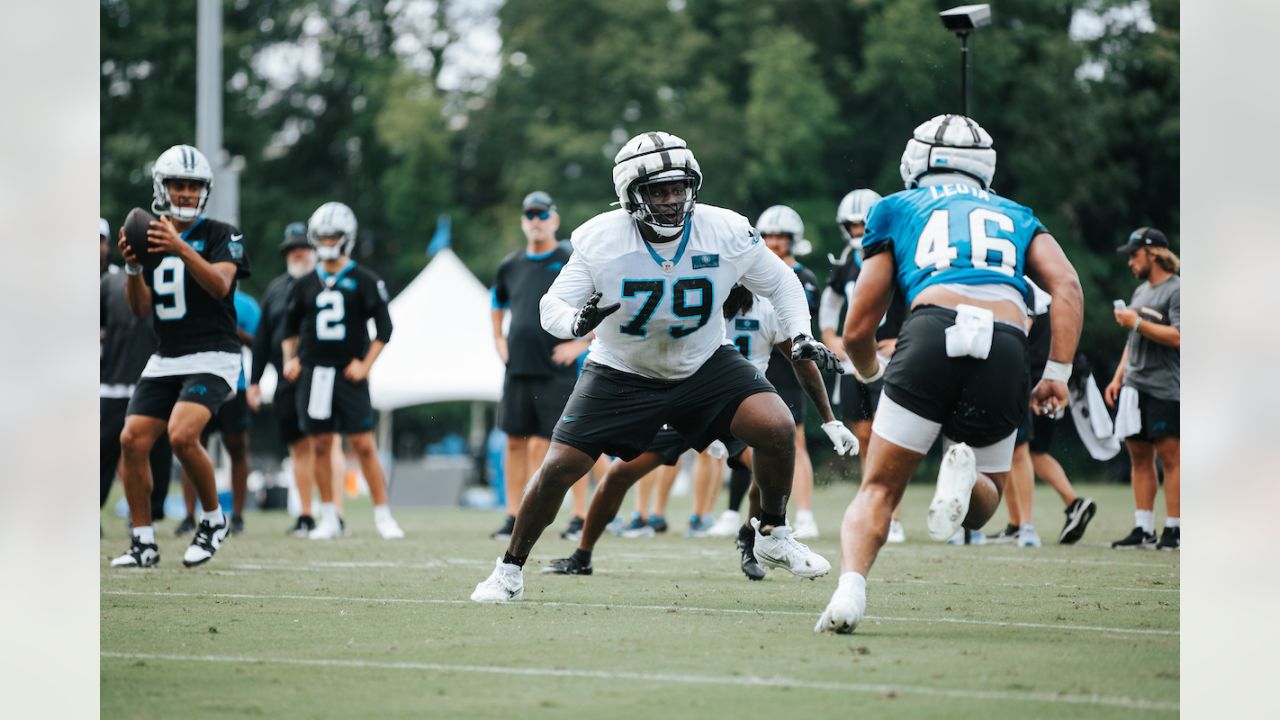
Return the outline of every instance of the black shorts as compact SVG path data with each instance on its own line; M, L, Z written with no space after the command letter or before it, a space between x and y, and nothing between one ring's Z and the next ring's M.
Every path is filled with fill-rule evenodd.
M772 384L791 412L794 423L798 426L804 424L806 413L806 397L792 364L781 352L775 349L771 354L765 377Z
M329 417L322 419L313 418L309 414L315 368L304 365L297 382L296 407L302 432L307 435L334 433L349 435L372 431L374 420L367 380L359 383L352 383L342 376L342 369L336 369L333 382L332 399Z
M995 322L991 348L987 359L947 357L944 330L955 323L956 311L926 304L913 310L902 328L893 357L886 370L884 390L893 401L916 415L940 424L945 437L977 447L993 445L1017 430L1027 416L1029 397L1028 374L1026 359L1026 337L1020 329L1004 323Z
M195 374L140 378L129 401L127 415L140 415L168 420L177 402L191 402L204 406L214 415L232 394L232 390L225 380L211 373Z
M1051 447L1056 420L1050 416L1033 414L1028 404L1027 415L1017 432L1016 444L1029 444L1029 450L1033 453L1047 453Z
M285 446L290 446L303 439L304 435L301 430L297 404L297 384L285 380L281 377L277 385L273 400L273 406L281 441Z
M879 403L880 394L878 390L874 392L866 385L860 382L850 374L844 374L837 377L839 396L838 408L842 419L846 422L856 422L872 420Z
M661 427L667 423L682 436L694 450L701 451L716 438L727 443L734 440L729 427L738 407L749 395L777 391L733 346L722 346L691 376L683 380L658 380L616 370L589 360L553 432L552 440L575 448L595 458L604 453L630 461L646 450Z
M1139 441L1152 442L1165 437L1180 438L1180 401L1161 400L1141 391L1138 391L1142 428L1139 433L1125 438Z
M655 452L661 455L663 465L671 466L676 465L679 459L691 446L680 433L668 427L662 427L644 452ZM747 447L746 443L734 438L729 441L724 441L730 458L735 458L743 452Z
M206 441L213 432L228 434L240 433L248 430L250 422L250 413L246 399L243 393L237 392L237 394L222 405L214 416L206 425L202 434L202 441Z
M525 377L508 375L504 381L502 397L497 412L497 426L510 436L523 437L533 436L550 438L576 383L576 376Z

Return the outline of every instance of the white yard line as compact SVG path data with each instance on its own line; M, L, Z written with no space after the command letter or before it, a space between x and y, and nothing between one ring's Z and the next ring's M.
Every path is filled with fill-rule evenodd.
M373 603L439 605L470 605L472 601L416 598L389 598L317 595L224 593L117 591L102 590L101 595L145 597L173 597L217 599L272 600ZM1181 631L1171 630L1081 625L982 620L948 617L901 617L868 615L866 619L871 621L962 624L1014 628L1041 629L1068 631L1167 636L1179 636ZM711 614L734 614L764 616L791 616L811 618L819 613L813 612L683 606L677 605L643 605L616 603L590 603L525 600L518 604L553 607L610 609Z
M566 678L615 681L620 680L679 685L723 685L741 687L776 687L883 695L914 695L969 700L1113 706L1132 709L1178 712L1181 706L1177 703L1114 696L1061 694L1048 692L1028 692L956 689L928 686L809 681L783 677L724 676L527 667L512 667L416 662L392 662L343 659L315 659L214 655L185 655L102 651L100 657L113 659L242 664L249 663L311 667L328 667L449 673L465 673L512 676Z

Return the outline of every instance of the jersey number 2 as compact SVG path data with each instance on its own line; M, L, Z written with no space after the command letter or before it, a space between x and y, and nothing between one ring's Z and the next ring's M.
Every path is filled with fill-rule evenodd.
M1015 243L1005 238L988 236L987 223L994 223L999 230L1008 233L1014 232L1014 223L1007 215L984 208L975 208L968 216L971 253L970 262L972 267L989 269L1013 277L1017 258ZM932 212L917 241L915 259L916 265L921 268L933 266L933 272L938 272L949 268L958 255L958 248L951 245L948 210L940 209ZM992 251L998 255L994 261L991 257Z
M331 341L341 341L345 339L346 329L344 322L345 316L345 307L342 293L334 290L324 290L317 295L316 300L318 311L316 317L316 336L318 340Z

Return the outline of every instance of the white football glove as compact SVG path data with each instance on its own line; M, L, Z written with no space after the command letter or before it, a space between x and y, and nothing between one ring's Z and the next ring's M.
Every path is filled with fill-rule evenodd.
M837 454L851 456L858 455L860 448L856 436L838 419L822 424L822 429L830 439Z

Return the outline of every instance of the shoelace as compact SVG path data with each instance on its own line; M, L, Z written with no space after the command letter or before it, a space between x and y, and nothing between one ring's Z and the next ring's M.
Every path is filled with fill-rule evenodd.
M214 529L212 525L206 521L201 521L193 542L206 551L213 552L212 539Z

